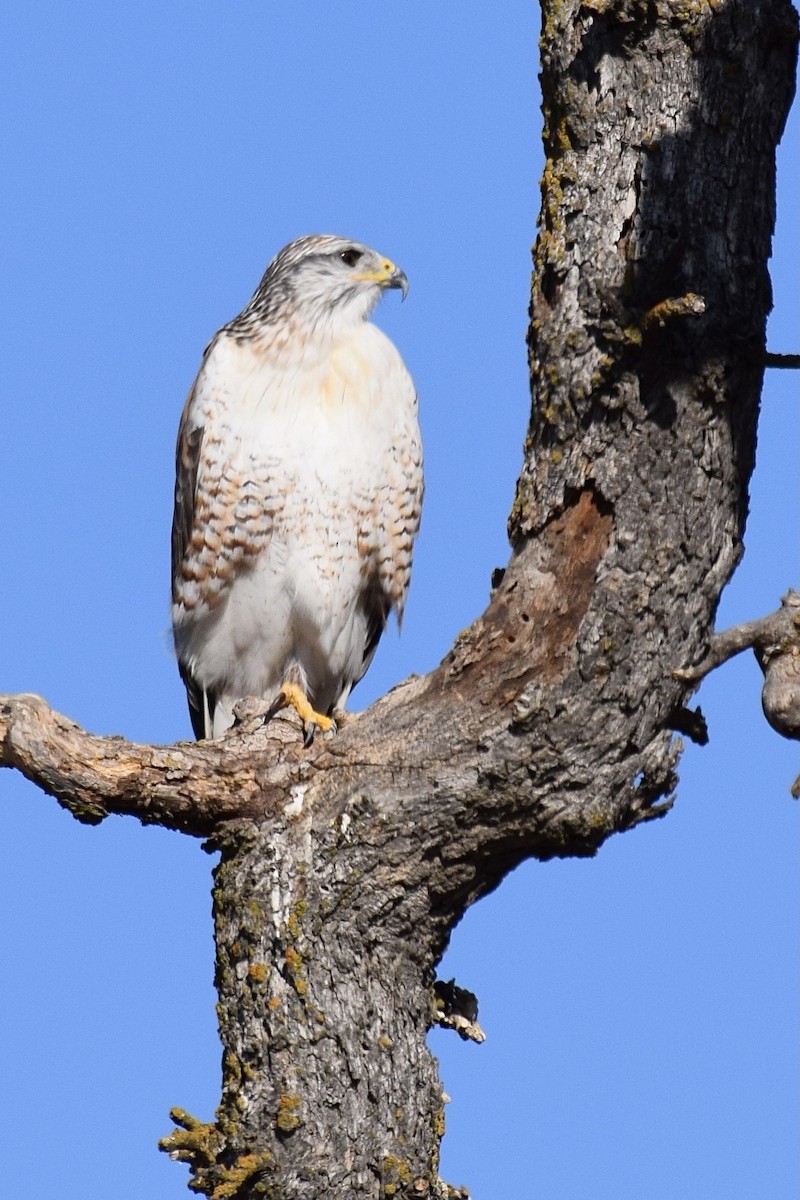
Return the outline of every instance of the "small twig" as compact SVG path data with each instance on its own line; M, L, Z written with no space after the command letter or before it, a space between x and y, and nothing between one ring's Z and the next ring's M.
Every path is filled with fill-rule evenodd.
M784 354L767 351L764 355L764 365L769 368L792 369L800 369L800 354Z

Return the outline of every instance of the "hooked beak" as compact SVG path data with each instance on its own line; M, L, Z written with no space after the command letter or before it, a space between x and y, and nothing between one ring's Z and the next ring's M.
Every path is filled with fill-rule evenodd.
M404 272L388 259L384 259L379 270L372 272L354 274L351 278L357 281L369 281L377 283L384 290L396 288L402 290L403 300L408 294L408 279Z
M383 286L389 289L401 289L403 301L407 297L409 284L406 274L399 268L390 263L391 271Z

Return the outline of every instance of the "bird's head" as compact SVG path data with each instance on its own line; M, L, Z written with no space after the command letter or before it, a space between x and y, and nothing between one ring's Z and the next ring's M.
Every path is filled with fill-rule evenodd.
M310 235L296 239L283 248L270 264L248 308L265 323L285 317L306 320L311 326L350 325L366 319L385 290L397 288L407 295L408 283L405 273L391 261L366 245L333 235Z

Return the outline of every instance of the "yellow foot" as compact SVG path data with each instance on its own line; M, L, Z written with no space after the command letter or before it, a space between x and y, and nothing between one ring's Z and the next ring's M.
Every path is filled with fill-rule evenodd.
M335 723L331 718L315 711L303 691L297 684L287 682L282 685L281 689L270 708L267 715L267 720L276 713L284 708L291 707L297 712L303 722L304 730L304 744L307 748L313 741L314 735L317 729L327 733L330 729L335 731Z

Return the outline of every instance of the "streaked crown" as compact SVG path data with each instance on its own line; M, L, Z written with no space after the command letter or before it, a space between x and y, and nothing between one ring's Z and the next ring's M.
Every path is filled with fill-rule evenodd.
M398 288L406 295L409 283L404 273L390 260L364 244L332 235L307 235L294 240L282 249L269 265L256 291L241 315L225 327L235 334L256 333L255 327L291 320L310 326L333 320L337 323L355 323L368 317L384 290Z

